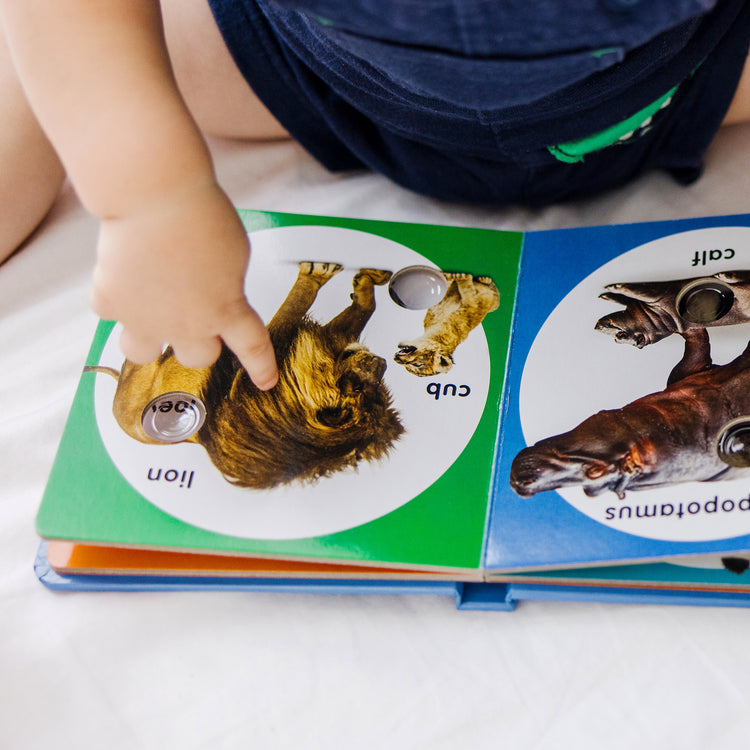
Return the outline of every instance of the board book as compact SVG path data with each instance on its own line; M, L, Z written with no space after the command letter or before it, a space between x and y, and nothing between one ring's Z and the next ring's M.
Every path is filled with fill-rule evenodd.
M450 593L462 608L511 609L517 600L539 598L745 605L750 602L750 313L750 215L522 233L241 210L252 248L246 292L271 332L281 371L280 384L266 394L257 391L227 349L211 369L186 370L167 349L155 364L137 367L119 354L117 324L99 322L37 518L41 544L35 567L41 582L57 590L212 589Z

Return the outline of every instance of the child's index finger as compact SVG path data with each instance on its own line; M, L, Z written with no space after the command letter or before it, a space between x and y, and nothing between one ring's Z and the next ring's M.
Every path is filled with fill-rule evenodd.
M246 304L242 310L238 310L234 317L224 328L221 333L222 339L237 357L253 382L261 390L270 390L278 380L278 371L275 354L267 329L260 317L250 305Z

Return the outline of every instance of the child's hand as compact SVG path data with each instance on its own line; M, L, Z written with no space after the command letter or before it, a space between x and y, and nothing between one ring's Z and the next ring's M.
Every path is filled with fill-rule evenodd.
M102 317L120 321L124 328L121 344L125 357L139 364L157 359L165 343L171 344L178 359L189 368L209 366L220 354L221 339L233 350L258 388L271 388L277 380L276 363L267 330L244 296L244 281L249 255L248 241L238 215L216 183L209 151L177 88L166 48L159 3L154 0L109 0L105 3L71 0L62 3L45 0L0 0L0 21L22 86L36 117L59 156L84 206L102 221L91 306Z
M158 357L165 343L171 344L178 360L187 367L199 368L211 365L220 353L222 339L237 356L255 384L262 389L272 388L278 376L275 358L266 327L247 301L244 292L244 282L249 256L249 244L244 228L230 202L214 181L209 181L177 191L158 202L140 207L126 216L102 220L91 303L96 314L122 323L121 349L127 358L136 363L150 362Z

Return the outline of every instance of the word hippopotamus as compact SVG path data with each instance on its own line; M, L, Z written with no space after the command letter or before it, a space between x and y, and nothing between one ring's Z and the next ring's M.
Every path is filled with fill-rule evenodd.
M541 492L568 486L581 486L586 495L594 497L610 489L623 499L627 490L643 490L682 482L732 479L750 473L750 469L727 465L718 454L716 444L723 429L731 420L750 414L750 345L732 362L720 366L712 365L708 333L704 328L682 333L685 340L684 355L670 375L666 389L640 398L619 409L601 411L585 420L571 431L542 440L518 453L511 466L510 484L519 496L529 497Z
M711 276L667 281L609 284L599 298L621 304L626 308L600 318L594 328L611 336L619 343L627 343L639 348L655 343L675 333L681 333L703 327L733 325L750 321L750 271L740 270L716 273ZM693 309L693 316L684 317L685 310L680 310L679 301L684 290L699 290L701 283L712 291L703 302L710 309ZM722 289L726 296L727 306L725 310L711 309L720 303ZM698 294L693 299L696 306L701 306L701 298ZM695 316L704 320L696 322Z

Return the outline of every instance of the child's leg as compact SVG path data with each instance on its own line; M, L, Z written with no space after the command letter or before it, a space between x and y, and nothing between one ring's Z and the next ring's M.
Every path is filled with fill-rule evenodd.
M179 87L200 128L209 135L254 139L284 138L288 135L255 96L235 66L223 42L206 0L162 0L162 9L168 46ZM0 27L0 205L3 209L0 224L0 263L13 252L35 229L52 206L65 176L63 168L27 103L10 59L4 35Z
M727 125L750 121L750 57L748 57L739 83L734 96L733 100L722 124Z
M58 193L65 175L61 164L28 105L11 62L2 27L0 30L0 262L6 259L32 232L48 212Z
M287 133L255 96L235 65L224 43L206 0L161 0L162 14L168 50L179 88L200 129L206 134L223 137L253 139L272 139L288 137Z

